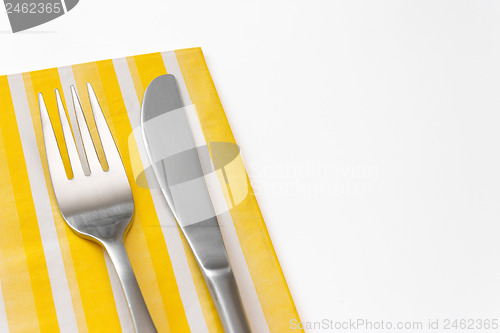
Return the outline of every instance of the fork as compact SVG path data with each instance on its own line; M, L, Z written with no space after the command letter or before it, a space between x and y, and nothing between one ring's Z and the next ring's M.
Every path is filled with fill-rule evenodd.
M85 161L80 160L63 104L58 90L55 91L60 121L73 175L71 179L67 177L50 118L42 94L39 92L39 107L45 147L50 175L58 206L65 221L79 236L99 243L107 252L117 272L128 306L136 333L148 333L156 331L133 271L124 246L124 237L131 223L134 207L132 194L122 161L92 86L87 82L88 94L97 129L108 166L104 171L98 158L76 90L71 85L71 93L77 121L77 128L72 128L75 136L80 132L85 156L90 170L84 171Z

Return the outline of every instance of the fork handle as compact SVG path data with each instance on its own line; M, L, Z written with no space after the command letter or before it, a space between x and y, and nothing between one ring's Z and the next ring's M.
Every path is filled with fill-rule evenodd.
M157 332L144 300L130 263L124 244L123 239L121 237L102 243L108 253L117 273L119 279L126 299L136 333L155 333Z

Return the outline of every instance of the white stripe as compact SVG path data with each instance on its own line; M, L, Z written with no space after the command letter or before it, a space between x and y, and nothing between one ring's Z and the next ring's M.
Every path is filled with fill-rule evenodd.
M223 193L219 179L211 159L210 160L210 165L211 169L207 170L203 170L205 176L204 176L216 214L219 215L226 213L229 211L227 203ZM208 147L208 145L203 134L199 120L196 113L196 108L194 107L189 108L186 113L195 143L196 147ZM202 168L205 166L202 162ZM230 221L232 222L232 217Z
M46 261L59 327L64 332L78 332L77 325L68 282L61 250L44 175L29 106L23 79L21 75L10 75L8 79L24 155L40 233L42 245Z
M140 113L141 107L137 95L131 74L129 70L128 64L126 58L120 58L118 59L114 59L113 63L119 84L123 99L132 128L137 128L140 124Z
M221 227L221 231L228 254L229 260L237 282L244 307L248 317L252 331L265 333L270 332L260 303L240 244L237 235L231 215L226 213L218 216L219 223ZM191 99L176 57L175 52L162 53L164 63L168 73L173 74L176 78L184 105L192 105ZM214 181L213 177L205 177L212 200L216 203L219 211L222 204L224 212L229 212L226 201L223 194L220 182ZM188 112L188 116L195 141L197 147L207 145L199 120L193 116L192 112ZM196 104L194 108L190 108L189 111L196 110Z
M0 332L9 332L7 317L5 308L5 304L2 291L1 284L0 285Z
M160 190L156 183L156 179L147 173L147 180L151 187L150 190L155 208L162 230L163 235L166 243L180 295L191 331L199 333L208 332L208 328L203 314L196 290L180 235L174 219ZM113 61L117 77L127 112L132 128L138 127L140 123L140 104L126 59L122 58ZM138 134L135 139L141 160L148 161L142 137Z
M133 325L126 300L117 275L115 270L105 250L103 249L104 255L105 253L106 265L116 305L120 323L123 331L126 332L133 330ZM67 66L58 68L61 83L63 91L64 98L66 102L66 106L70 120L72 129L76 129L77 122L71 95L70 86L72 85L76 87L76 83L72 67ZM77 147L80 156L84 156L83 145L79 131L73 130ZM84 98L87 92L79 92L80 99ZM86 157L82 158L86 161Z
M135 333L134 328L131 316L130 315L126 301L123 295L123 290L115 270L108 253L104 251L105 262L110 276L111 288L117 304L117 310L122 331L122 333ZM119 298L117 301L117 296Z

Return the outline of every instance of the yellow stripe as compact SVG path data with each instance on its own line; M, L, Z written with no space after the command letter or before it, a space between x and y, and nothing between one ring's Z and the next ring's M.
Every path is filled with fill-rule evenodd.
M151 237L156 237L157 241L156 245L160 244L160 238L162 247L165 246L161 253L168 259L169 264L166 271L162 273L163 277L159 277L159 283L162 290L162 295L165 293L171 293L176 296L166 306L167 314L172 332L189 332L190 330L184 308L180 296L179 291L171 263L163 236L160 224L156 216L155 223L158 223L158 229L149 228L145 230L146 234L151 233ZM147 80L152 78L148 75L151 69L163 66L163 72L165 69L160 54L155 54L156 56L137 59L135 57L127 59L128 64L139 101L142 101L144 90L145 90L142 79ZM152 205L150 209L154 209L154 202L149 200L150 195L147 189L148 204ZM142 65L144 58L149 65L144 68L139 68L138 64Z
M224 333L223 327L212 299L210 295L202 274L194 255L184 235L180 231L180 234L192 276L198 297L207 326L210 333Z
M0 248L2 259L0 263L0 271L2 278L2 287L8 324L11 332L40 331L40 326L32 283L30 275L29 265L23 239L16 201L12 184L10 168L2 133L0 140L0 193L2 200L0 200ZM4 115L13 112L13 107L6 75L0 79L0 99L3 103L1 117L3 127L14 125L7 122Z
M178 227L181 238L188 263L201 307L206 323L210 333L216 333L223 332L222 325L216 311L215 306L211 298L199 267L186 239ZM145 89L155 78L163 74L167 74L161 53L154 53L128 58L128 62L138 97L140 101L142 101Z
M120 331L120 325L103 253L101 246L88 240L83 239L77 235L66 225L59 211L53 192L47 167L42 134L39 128L40 124L37 99L38 93L42 91L51 119L58 121L57 108L54 89L62 89L57 69L43 70L24 75L25 83L33 119L37 130L36 134L43 163L59 239L62 245L63 255L69 282L78 324L80 331L99 332L111 332ZM55 131L60 132L60 124L56 121ZM63 150L66 160L68 154Z
M231 214L240 243L254 284L268 324L271 332L277 332L298 331L291 329L289 323L291 319L299 320L299 318L270 239L266 227L249 182L247 178L248 190L249 194L244 200L231 210ZM177 59L189 92L192 102L196 106L203 131L207 142L227 142L236 143L206 65L201 49L196 48L175 51ZM223 178L219 177L222 186L225 187ZM231 206L230 200L227 205Z
M8 143L5 147L12 186L15 197L15 205L10 208L16 208L26 256L38 316L41 330L43 332L53 332L59 330L53 297L45 258L34 205L31 189L28 178L27 170L13 106L11 101L7 107L2 109L1 118L3 140ZM3 77L0 85L4 88L1 93L3 102L10 99L10 91L7 82L7 78Z
M139 86L141 89L137 91L139 99L142 103L144 92L148 85L157 77L161 75L168 74L166 70L161 53L151 53L132 57L133 59L132 63L136 65L131 68L136 68L137 72L132 74L134 75L132 77L140 80L134 80L134 84L136 84L136 90ZM131 63L129 60L129 65Z

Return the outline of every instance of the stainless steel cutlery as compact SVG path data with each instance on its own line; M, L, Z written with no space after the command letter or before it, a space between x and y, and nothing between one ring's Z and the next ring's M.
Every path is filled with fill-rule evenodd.
M89 99L108 168L104 169L98 157L76 89L72 86L71 92L77 123L76 128L71 129L59 91L55 91L60 122L73 176L68 179L61 155L64 145L58 144L42 93L39 94L39 106L45 147L52 184L59 208L66 223L79 235L102 245L109 255L119 277L136 332L141 333L157 332L154 325L134 274L124 246L124 237L130 225L134 209L134 202L122 161L92 86L87 84ZM168 205L173 213L193 252L204 277L226 333L249 333L250 329L226 251L215 211L213 207L194 140L175 78L171 75L162 75L151 82L145 92L141 114L141 125L146 150L156 177ZM83 148L78 151L73 135L82 139Z
M153 169L165 198L189 244L197 260L217 309L225 331L229 333L245 333L250 331L232 270L229 263L218 222L205 181L198 154L191 129L183 108L183 104L174 75L163 75L153 80L145 91L141 116L141 124L146 148Z
M42 94L39 94L39 106L45 146L50 175L58 205L62 215L69 226L80 236L94 241L102 245L109 255L119 277L136 332L141 333L157 332L140 290L125 249L123 239L129 226L134 209L134 203L129 183L118 151L91 85L87 84L90 102L94 116L95 122L109 168L103 171L75 88L71 86L71 91L78 127L72 129L76 136L79 131L83 141L86 158L91 172L86 175L82 166L59 92L55 90L60 120L73 175L71 179L67 177L59 148Z

